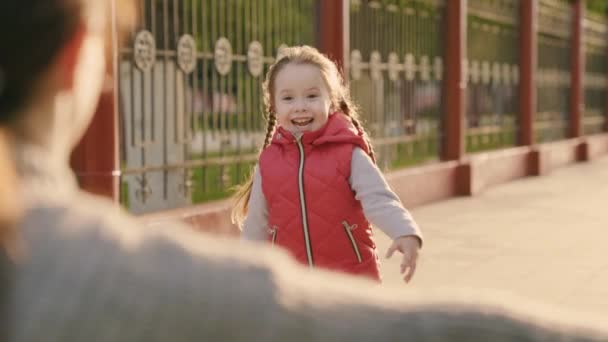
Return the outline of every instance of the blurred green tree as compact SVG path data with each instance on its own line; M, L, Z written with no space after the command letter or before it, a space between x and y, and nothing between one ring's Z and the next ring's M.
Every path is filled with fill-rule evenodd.
M607 15L608 9L608 1L604 0L587 0L586 3L587 10L591 12L603 15Z

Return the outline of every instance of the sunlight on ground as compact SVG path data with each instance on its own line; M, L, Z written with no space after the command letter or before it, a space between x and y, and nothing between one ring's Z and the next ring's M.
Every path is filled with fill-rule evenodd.
M395 256L389 260L382 258L382 273L385 284L415 289L449 288L482 289L504 291L553 305L578 310L608 314L608 261L605 244L608 239L608 217L606 206L608 195L608 157L588 164L581 164L556 170L546 177L524 179L487 190L476 197L453 199L411 210L425 234L425 243L413 282L409 286L403 283L399 274L399 258ZM379 255L383 256L390 242L384 234L376 230Z

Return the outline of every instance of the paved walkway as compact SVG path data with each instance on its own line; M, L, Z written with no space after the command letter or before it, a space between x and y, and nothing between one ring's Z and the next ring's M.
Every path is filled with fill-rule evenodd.
M492 188L475 197L453 199L411 210L424 231L426 240L414 281L404 288L458 288L508 292L565 309L600 314L608 318L608 156L598 160L554 170L550 175L524 179ZM398 273L398 257L383 261L382 273L386 284L400 284ZM385 252L390 241L381 233L377 233L377 238L381 253Z

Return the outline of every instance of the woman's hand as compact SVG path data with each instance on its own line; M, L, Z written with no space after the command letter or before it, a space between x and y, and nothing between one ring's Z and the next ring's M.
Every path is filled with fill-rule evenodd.
M386 255L387 259L391 257L396 250L400 251L403 255L400 267L400 273L404 275L404 280L407 284L411 280L415 272L418 255L418 252L421 246L420 239L415 236L410 235L408 236L403 236L396 238L388 249Z

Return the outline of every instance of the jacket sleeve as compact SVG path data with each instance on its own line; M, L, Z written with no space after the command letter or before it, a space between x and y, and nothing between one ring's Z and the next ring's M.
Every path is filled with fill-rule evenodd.
M268 222L268 212L267 203L262 188L262 180L258 165L256 166L254 171L253 180L253 184L251 194L249 201L249 207L247 215L243 223L241 238L245 240L256 241L262 241L266 240L268 236L267 232Z
M403 206L397 195L392 191L383 176L381 172L364 151L359 148L354 148L351 163L351 173L349 181L352 188L356 195L356 199L361 202L365 216L372 224L380 229L392 239L402 236L412 235L418 237L422 243L422 234L418 226L411 215Z

